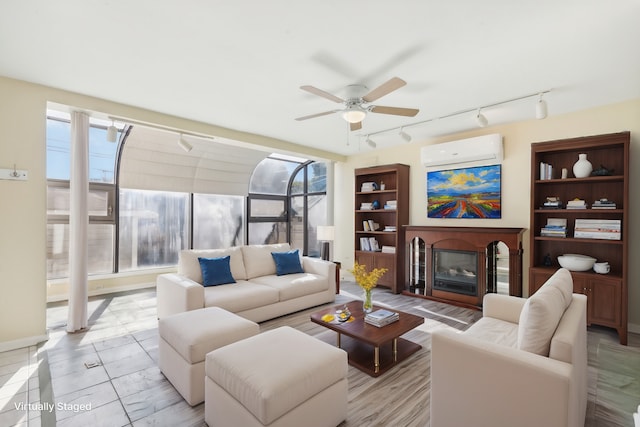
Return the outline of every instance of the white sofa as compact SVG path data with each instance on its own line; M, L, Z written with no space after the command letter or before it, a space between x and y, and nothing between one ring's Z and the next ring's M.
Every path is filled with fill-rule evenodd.
M584 427L587 401L587 362L586 295L574 294L571 273L565 269L559 269L534 295L527 299L487 293L483 301L483 317L463 333L442 329L432 334L430 415L432 427L476 426L507 427L513 426L526 427Z
M177 273L162 274L157 277L157 301L158 319L181 312L208 307L219 307L255 322L260 322L307 308L335 301L336 279L335 263L305 256L300 257L303 273L288 274L278 276L271 252L285 252L291 249L288 243L268 245L250 245L212 250L183 250L180 254ZM230 256L230 269L235 283L204 287L202 273L198 257L211 258L223 257Z

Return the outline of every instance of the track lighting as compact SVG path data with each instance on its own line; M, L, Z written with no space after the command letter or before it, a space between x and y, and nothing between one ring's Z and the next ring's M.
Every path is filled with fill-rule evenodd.
M190 152L193 148L192 144L185 140L183 135L181 134L180 134L178 142L178 144L186 153Z
M478 126L481 127L485 127L488 125L488 121L486 117L481 113L481 109L479 108L477 111L475 118L475 120Z
M543 93L540 93L540 96L538 101L536 104L536 119L543 119L547 117L548 112L547 105L546 101L542 99Z
M373 140L372 141L368 135L365 141L371 148L376 148L377 146L377 145Z
M111 125L107 127L107 129L106 140L113 143L117 141L117 135L118 131L114 124L114 123L113 119Z
M399 135L404 141L408 143L411 142L412 138L411 135L410 135L403 130L403 128L401 128L399 134Z

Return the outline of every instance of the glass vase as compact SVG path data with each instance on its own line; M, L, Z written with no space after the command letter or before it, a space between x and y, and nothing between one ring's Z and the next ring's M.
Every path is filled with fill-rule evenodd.
M369 288L369 290L364 290L363 303L363 312L366 314L371 312L373 308L372 297L372 292Z

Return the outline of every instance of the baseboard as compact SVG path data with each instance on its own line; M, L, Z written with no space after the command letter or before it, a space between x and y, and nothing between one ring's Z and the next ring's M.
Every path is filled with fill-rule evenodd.
M3 352L17 349L36 345L49 339L48 329L46 335L41 335L22 338L17 340L2 342L0 342L0 353Z
M628 323L628 332L637 333L635 334L640 334L640 325L636 324Z

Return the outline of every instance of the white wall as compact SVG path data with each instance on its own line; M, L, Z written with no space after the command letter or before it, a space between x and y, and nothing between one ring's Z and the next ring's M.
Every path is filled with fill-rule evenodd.
M534 142L625 131L631 131L630 185L629 268L629 323L634 332L640 332L640 265L633 260L640 258L640 229L637 215L640 211L640 199L637 195L640 182L640 99L631 101L559 116L550 115L546 120L535 120L499 126L494 126L426 141L419 141L387 149L372 150L364 149L361 154L350 157L347 162L336 164L336 181L342 184L336 188L335 219L337 236L342 236L335 243L335 259L341 262L345 270L353 266L354 246L354 221L353 217L354 195L354 183L353 172L355 168L394 163L405 163L411 166L410 191L410 225L496 227L520 227L526 229L523 245L524 251L523 264L524 274L523 293L528 294L530 183L530 144ZM467 219L428 219L426 211L426 169L420 164L420 150L422 146L499 132L503 137L505 154L502 166L502 218L497 220Z

